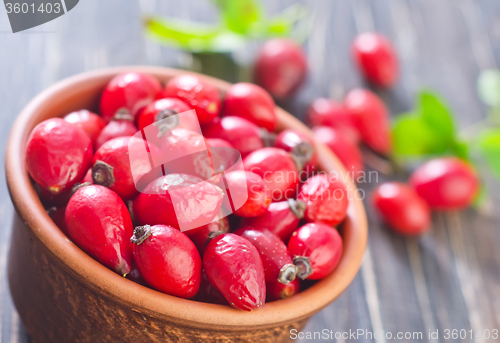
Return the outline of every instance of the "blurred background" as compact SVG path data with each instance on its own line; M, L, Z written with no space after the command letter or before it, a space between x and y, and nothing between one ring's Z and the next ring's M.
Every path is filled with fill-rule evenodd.
M41 26L14 35L11 31L6 11L0 9L0 101L1 107L0 142L3 153L11 125L22 108L39 92L63 78L82 72L110 66L133 65L153 65L197 70L233 81L251 80L251 67L258 49L265 40L274 35L287 35L302 44L308 59L308 78L295 96L277 102L296 117L303 119L307 108L314 98L323 97L341 100L346 92L355 87L368 87L349 56L351 42L359 32L378 31L393 41L401 62L401 77L394 89L377 92L388 106L392 116L412 110L416 93L423 88L432 89L448 103L462 130L476 127L490 110L477 93L477 80L482 70L497 69L500 62L500 3L496 0L354 0L262 1L260 9L267 20L264 25L238 35L225 33L215 40L194 45L171 33L161 37L151 26L158 17L172 30L184 30L187 21L199 23L198 32L208 32L221 21L221 13L213 0L152 0L120 1L81 0L77 6L65 15ZM303 331L331 330L338 332L361 329L370 331L421 332L450 329L481 330L500 329L500 220L500 187L489 171L483 174L487 194L480 207L460 212L434 214L432 230L428 234L412 239L398 236L385 229L371 208L367 207L370 226L369 244L360 273L340 298L313 318ZM0 183L0 217L4 219L0 231L0 342L29 342L10 300L5 271L13 209L5 183ZM363 188L369 193L376 184L364 184ZM384 338L358 342L385 342ZM470 342L458 339L449 342Z

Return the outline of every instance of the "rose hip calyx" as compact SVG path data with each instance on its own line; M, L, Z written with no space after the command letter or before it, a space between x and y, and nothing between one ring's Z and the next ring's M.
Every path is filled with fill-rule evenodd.
M204 245L205 247L209 244L211 240L218 236L223 234L227 232L221 231L216 231L214 232L210 232L208 235Z
M91 183L89 182L84 182L82 183L76 184L76 185L72 187L71 192L71 196L79 190L79 189L84 187L87 186L91 185Z
M296 266L292 264L285 264L281 269L279 273L278 279L278 283L279 282L285 285L289 283L295 279L296 275Z
M312 273L312 268L308 257L302 256L294 256L293 258L293 262L296 267L296 276L303 280L307 279Z
M276 136L276 134L267 130L268 129L262 128L260 130L260 137L265 147L273 147L275 142Z
M314 153L314 148L309 143L305 142L301 142L295 146L290 154L296 166L298 171L300 171L304 169L304 167L309 161L312 157Z
M151 226L149 225L145 225L143 226L136 226L134 229L134 233L132 237L131 238L131 242L138 245L145 241L151 234L152 233Z
M174 128L176 128L179 124L178 111L170 109L163 109L156 115L154 124L159 130L157 137L159 138L163 136L167 132Z
M113 171L114 167L103 161L97 160L94 165L92 169L92 178L94 183L103 186L108 187L114 184L115 182L114 172Z
M296 218L301 219L305 216L304 215L307 205L304 201L300 200L296 200L292 198L288 199L289 208Z
M126 108L122 108L118 109L112 119L113 120L123 120L134 121L134 118Z

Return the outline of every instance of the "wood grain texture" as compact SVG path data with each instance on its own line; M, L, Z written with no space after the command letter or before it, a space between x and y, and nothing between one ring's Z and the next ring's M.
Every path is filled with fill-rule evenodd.
M382 226L374 213L369 210L370 226L369 253L362 270L348 289L331 305L315 316L303 330L312 332L326 329L338 332L361 329L372 331L380 326L387 331L424 331L431 329L500 329L500 233L499 229L500 187L490 178L486 178L492 211L484 214L471 210L456 214L434 216L432 232L418 239L404 239L390 233ZM486 107L480 103L475 91L476 77L481 69L499 66L500 60L500 5L497 0L334 0L308 0L303 2L310 7L315 16L311 37L305 44L310 62L310 74L306 85L294 100L283 106L301 119L309 102L320 95L341 98L345 91L364 84L349 59L348 47L355 34L364 29L374 29L387 35L394 41L402 59L403 77L395 89L381 94L394 115L412 108L415 92L424 87L435 89L446 98L459 117L461 129L465 129L485 116ZM185 66L189 61L186 55L144 39L140 29L139 15L154 12L178 17L210 21L217 16L207 1L195 0L184 1L162 0L118 1L83 0L70 13L29 33L15 34L0 33L0 46L8 48L0 56L0 101L2 108L0 131L0 146L4 152L8 132L16 115L33 96L49 85L62 78L79 72L112 65L147 64L166 66ZM11 304L4 276L0 281L0 337L2 342L24 342L28 339ZM5 263L10 233L12 210L5 184L0 183L0 214L4 220L0 236L0 271L5 276ZM269 1L265 6L275 13L294 1ZM9 30L6 13L0 10L0 32ZM359 339L358 342L383 342L375 339ZM368 192L375 185L365 185ZM53 33L34 33L40 31L53 31ZM4 168L0 168L3 179Z

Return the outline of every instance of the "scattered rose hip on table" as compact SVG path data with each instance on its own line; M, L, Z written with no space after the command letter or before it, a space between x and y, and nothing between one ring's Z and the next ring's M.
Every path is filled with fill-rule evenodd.
M285 244L273 233L266 229L242 228L235 231L234 234L238 235L246 239L255 246L260 255L264 269L266 282L275 282L277 281L283 284L287 284L295 279L296 275L295 267Z
M387 38L380 34L372 32L367 32L358 35L354 40L351 47L353 58L359 68L367 80L378 86L387 88L393 86L397 80L399 75L399 65L396 53L391 43Z
M361 151L359 150L358 146L354 144L343 134L341 130L325 126L317 126L312 129L315 137L319 142L324 144L329 147L340 160L353 180L355 180L362 175L364 168Z
M96 150L102 145L106 142L112 139L122 137L135 135L139 131L135 125L132 121L125 119L121 119L119 120L113 120L108 123L102 130L96 140L95 150Z
M339 262L342 254L343 246L343 242L337 230L322 223L309 223L298 229L292 236L288 244L288 248L298 269L297 276L302 279L318 280L323 278L330 274L335 268Z
M301 201L297 201L293 199L289 199L285 201L275 202L271 203L264 214L256 217L249 218L245 218L239 223L240 227L252 227L258 229L265 228L277 235L283 242L287 243L292 234L298 227L300 219L303 217L306 205Z
M102 130L106 125L105 121L98 115L87 110L80 110L71 113L65 116L64 120L68 122L76 125L83 129L88 136L89 136L95 149L96 147L97 138Z
M477 174L471 165L455 157L445 157L431 160L420 166L410 177L410 183L416 191L420 197L424 199L431 208L437 210L455 210L462 209L470 205L474 200L478 194L480 183Z
M277 38L266 41L258 53L254 71L256 83L264 88L276 98L284 98L289 96L296 92L305 79L307 72L307 62L305 54L301 47L294 42L287 39Z
M272 202L271 192L266 185L265 181L258 175L254 173L245 171L233 171L225 174L226 183L229 189L231 200L235 209L234 213L239 216L244 217L255 217L264 213Z
M127 208L119 196L108 188L98 185L91 185L79 188L71 198L66 208L65 215L68 237L84 251L104 265L123 276L130 272L132 265L132 246L130 239L133 233L133 225Z
M172 295L183 298L191 298L195 296L199 290L201 279L201 258L194 244L186 235L175 228L165 225L158 225L152 226L147 225L135 227L132 239L133 245L133 259L141 275L148 284L157 290Z
M110 122L116 116L120 117L126 115L131 116L131 120L135 121L143 109L153 101L162 97L162 87L159 81L155 78L147 74L136 72L129 72L116 75L108 84L101 95L100 106L100 114L106 122Z
M248 83L239 83L232 85L226 93L223 108L224 116L238 116L246 119L258 126L264 128L269 131L274 131L277 123L277 119L275 111L275 103L271 96L262 88L254 84Z
M144 225L156 225L161 224L173 226L178 229L195 228L205 225L211 222L219 212L223 198L221 190L216 186L197 177L184 174L167 174L151 182L137 197L133 203L133 209L134 215L139 224Z
M170 97L177 98L183 101L196 111L200 124L206 124L211 122L215 118L219 116L221 105L221 101L219 93L215 87L196 76L187 74L175 77L168 82L165 87L164 94L165 97Z
M272 197L273 201L277 201L293 197L295 194L299 181L298 169L292 156L280 148L269 147L260 149L253 152L243 159L245 170L250 171L260 176L266 182L267 186L272 192Z
M89 167L92 159L93 150L91 140L81 128L75 125L71 124L60 118L53 118L42 122L35 127L28 138L26 149L26 163L27 169L33 180L43 188L54 194L57 194L69 189L83 178Z
M348 203L349 203L346 185L340 180L338 176L331 174L319 174L310 178L303 184L296 200L302 200L307 206L304 213L304 219L309 222L321 222L333 226L340 224L346 218Z
M264 304L266 296L265 278L265 274L262 262L257 249L246 239L231 233L225 233L212 238L205 248L203 258L203 267L211 284L220 292L233 307L248 311L260 307Z
M307 135L295 130L284 130L276 136L274 146L294 154L304 164L303 171L309 174L316 170L318 160L313 140Z
M328 126L342 131L352 144L358 144L361 139L353 117L343 104L324 98L316 98L311 104L308 110L307 115L308 122L311 127L320 126Z
M396 232L405 235L417 235L423 233L429 229L431 221L431 215L429 207L424 200L420 198L414 189L405 184L397 182L388 182L377 187L372 196L372 204L382 217L385 222Z
M287 284L283 284L277 281L271 282L266 282L266 301L269 302L275 301L288 298L300 291L300 282L298 278Z
M263 138L263 130L258 127L258 126L243 118L232 116L227 116L222 118L218 121L206 127L203 132L204 136L208 138L217 138L222 139L228 142L241 153L243 158L253 151L260 149L267 145Z
M356 89L349 92L345 99L345 104L346 108L352 116L363 141L366 145L375 151L383 155L388 155L392 149L390 130L389 113L384 103L372 91L361 89Z

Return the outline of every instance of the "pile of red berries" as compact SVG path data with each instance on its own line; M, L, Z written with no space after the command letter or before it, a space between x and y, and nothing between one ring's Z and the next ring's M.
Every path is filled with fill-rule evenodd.
M316 280L326 277L336 268L342 254L343 241L336 227L345 220L348 204L347 188L342 179L315 172L317 161L314 144L306 135L289 129L274 135L277 122L274 99L261 86L245 83L233 84L222 100L217 89L199 77L187 74L173 78L163 87L154 77L136 72L128 72L114 77L103 91L100 103L100 115L84 110L44 121L33 129L26 146L26 164L42 202L58 227L77 245L95 259L118 274L167 294L207 302L225 304L244 310L256 309L266 302L282 299L299 292L302 280ZM196 167L178 170L178 163L162 165L162 173L156 174L149 160L164 156L183 158L201 150L210 149L209 162L191 158ZM234 148L241 154L243 168L228 169L231 163L224 154L216 154L218 148ZM229 190L233 201L242 190L249 193L244 202L232 205L234 214L222 215ZM196 110L197 121L178 120L176 114ZM197 168L201 162L207 162L214 175L206 175ZM212 181L222 174L228 187L224 190ZM142 189L138 185L136 175L147 181ZM145 130L154 133L151 140L143 139ZM180 216L177 205L185 211ZM300 179L304 172L309 178ZM148 154L139 154L146 149Z

